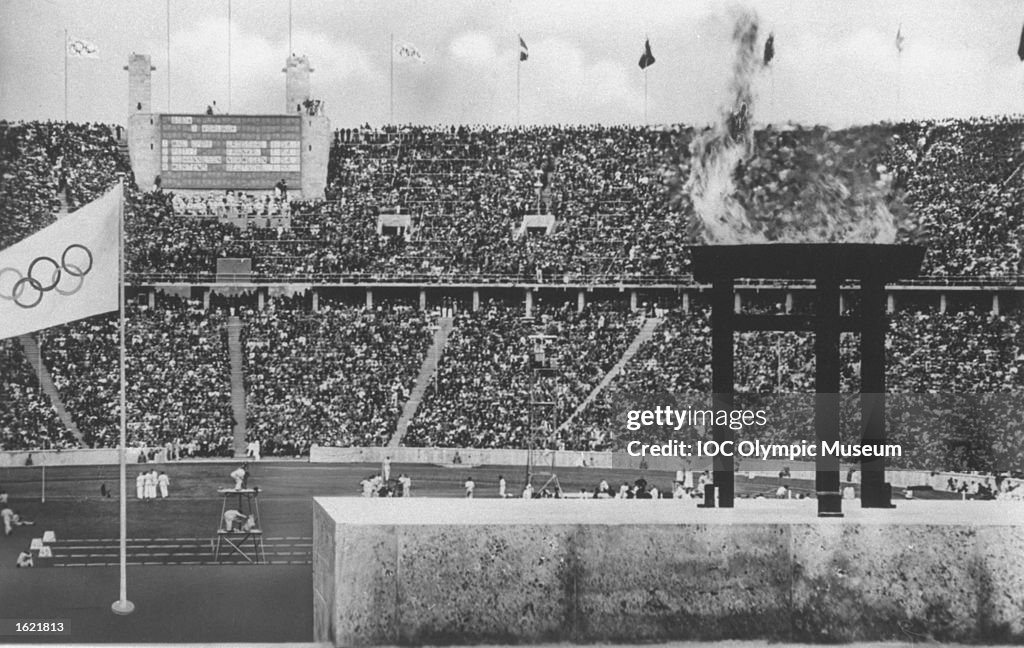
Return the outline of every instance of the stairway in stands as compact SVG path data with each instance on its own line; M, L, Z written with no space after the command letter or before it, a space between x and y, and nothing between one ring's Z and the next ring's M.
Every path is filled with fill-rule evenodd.
M30 334L18 336L26 358L35 371L41 388L48 398L62 423L75 437L82 448L86 446L83 436L67 410L47 368L41 358L41 350L35 337Z
M450 317L444 317L439 320L430 349L429 349L422 365L414 387L399 419L396 432L389 443L389 447L398 447L409 425L413 419L438 366L449 336L453 328L454 318Z
M618 376L639 350L643 344L650 340L658 326L662 323L662 318L647 318L644 322L636 336L617 363L613 366L597 385L566 420L559 426L559 430L567 429L578 416L582 414L604 389Z
M243 457L246 453L246 444L247 416L242 350L240 338L243 324L238 316L233 315L228 318L227 325L229 359L230 365L231 397L232 409L235 423L234 428L234 445L236 457Z
M58 196L61 206L61 207L57 215L58 219L62 218L70 213L69 206L66 195L65 191L58 192Z

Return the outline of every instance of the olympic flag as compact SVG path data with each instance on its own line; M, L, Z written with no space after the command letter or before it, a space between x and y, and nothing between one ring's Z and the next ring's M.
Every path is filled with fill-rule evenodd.
M0 340L119 309L119 243L123 190L120 184L105 195L53 224L0 252Z

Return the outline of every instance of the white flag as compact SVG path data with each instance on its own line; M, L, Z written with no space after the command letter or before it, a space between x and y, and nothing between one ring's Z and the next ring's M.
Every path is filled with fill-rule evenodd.
M90 41L84 39L72 37L68 39L66 46L67 50L67 56L75 58L90 58L99 59L99 50L97 46Z
M407 43L397 44L394 51L395 56L401 60L414 61L422 64L426 63L425 59L418 49L414 45Z
M124 190L120 184L105 195L53 224L0 252L0 339L9 338L118 309L119 285L119 221Z

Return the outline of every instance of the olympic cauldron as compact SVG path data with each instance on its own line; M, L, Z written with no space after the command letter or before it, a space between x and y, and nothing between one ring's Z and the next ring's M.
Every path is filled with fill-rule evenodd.
M714 410L733 409L734 380L733 333L737 331L813 331L815 338L815 429L818 444L839 442L840 334L845 331L860 332L861 378L862 446L874 446L880 455L885 441L885 383L886 283L917 276L924 256L923 247L904 245L825 243L772 243L762 244L691 246L694 280L711 284L712 316L712 385ZM733 313L733 296L736 279L814 280L814 315L766 315ZM816 456L816 483L818 515L822 517L842 516L839 456ZM866 508L892 508L891 487L885 481L884 457L862 458L861 504ZM714 459L714 482L720 507L734 506L734 467L732 457L719 456ZM840 288L858 282L861 304L859 316L845 316L840 311ZM727 426L713 427L714 441L732 441L735 433Z

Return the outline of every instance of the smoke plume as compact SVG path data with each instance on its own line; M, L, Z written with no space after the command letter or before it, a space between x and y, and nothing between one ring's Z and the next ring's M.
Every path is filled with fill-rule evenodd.
M889 188L863 159L836 160L834 154L843 147L831 146L824 128L799 134L812 136L811 142L792 138L792 147L765 160L758 159L754 129L755 81L765 68L758 46L759 21L755 11L736 9L732 37L734 52L727 105L722 106L717 124L694 137L690 147L691 163L689 179L685 187L696 213L698 236L710 244L784 242L859 242L892 243L898 228L884 201ZM767 144L781 147L779 131L770 132Z

